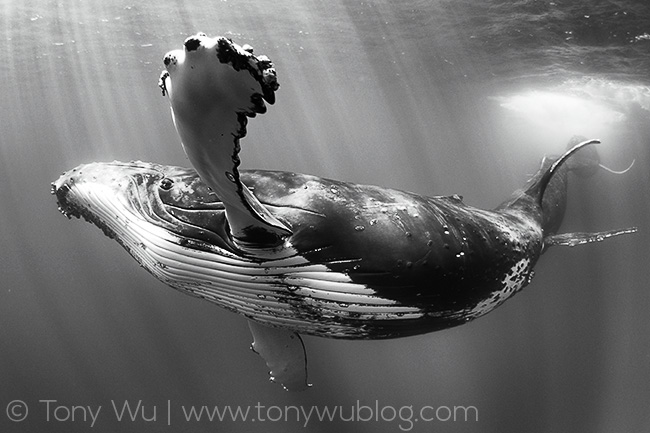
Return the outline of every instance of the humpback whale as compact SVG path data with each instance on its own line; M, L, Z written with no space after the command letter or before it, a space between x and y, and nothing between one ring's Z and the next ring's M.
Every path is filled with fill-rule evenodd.
M592 176L601 165L594 147L598 140L574 139L560 157L546 157L526 185L490 211L466 205L459 195L428 197L384 187L357 184L291 172L240 169L240 140L245 137L248 119L265 112L279 87L276 72L268 57L255 55L252 46L239 46L230 39L199 34L186 38L183 48L166 53L159 85L171 104L173 122L193 169L139 161L86 163L66 172L51 185L62 214L87 220L117 242L150 274L173 288L247 317L253 337L252 349L265 359L271 378L291 391L308 388L307 360L301 334L344 339L385 339L417 335L460 325L489 313L531 282L538 258L551 246L573 246L635 232L636 228L587 233L558 233L565 212L569 174Z

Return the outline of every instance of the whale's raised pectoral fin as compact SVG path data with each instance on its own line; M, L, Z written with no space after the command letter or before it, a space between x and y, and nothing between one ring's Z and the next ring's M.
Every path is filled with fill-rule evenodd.
M611 237L638 232L636 227L592 233L587 232L565 233L548 236L544 238L544 250L552 246L567 246L572 247L588 243L596 242L600 242Z
M275 102L275 92L279 87L274 66L267 56L253 54L253 48L249 46L242 47L225 37L210 38L202 32L185 39L183 49L170 51L163 57L166 70L161 76L159 83L164 95L168 95L172 109L172 118L188 158L202 179L223 202L229 229L234 239L248 245L264 246L282 244L282 238L292 234L290 227L275 218L271 212L263 206L241 180L239 171L241 146L239 141L246 136L248 118L254 117L267 111L266 103L271 104Z
M281 384L287 391L303 391L312 385L307 382L307 366L305 349L302 340L298 334L290 330L270 327L249 320L249 325L253 338L251 349L264 359L269 370L270 380Z

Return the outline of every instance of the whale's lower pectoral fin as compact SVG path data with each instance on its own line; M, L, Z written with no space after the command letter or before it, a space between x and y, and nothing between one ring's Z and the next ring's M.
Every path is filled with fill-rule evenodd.
M279 383L288 391L302 391L311 386L307 380L307 366L305 349L302 340L298 334L290 330L269 327L250 320L249 325L253 338L251 349L265 360L272 381Z
M629 234L637 232L637 228L635 227L629 228L599 232L589 233L585 232L567 233L552 235L544 238L544 249L553 246L567 246L572 247L588 243L596 242L600 242L611 237L625 234Z

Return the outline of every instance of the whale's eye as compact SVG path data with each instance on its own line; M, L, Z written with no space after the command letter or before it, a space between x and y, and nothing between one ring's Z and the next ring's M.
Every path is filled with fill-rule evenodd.
M159 187L164 190L170 190L173 186L174 183L172 179L168 178L163 178L160 183Z

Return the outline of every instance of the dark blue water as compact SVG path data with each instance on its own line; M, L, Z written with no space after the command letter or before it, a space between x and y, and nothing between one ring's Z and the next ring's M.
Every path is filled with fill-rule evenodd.
M380 431L583 432L648 431L650 392L650 307L648 258L650 203L650 9L645 1L273 1L50 1L16 2L0 0L0 240L0 431L132 431ZM313 390L293 395L268 382L262 360L250 352L248 326L241 317L172 291L145 272L115 243L89 224L65 219L58 212L48 184L62 172L84 162L137 159L188 166L172 125L167 102L156 87L162 56L196 31L227 35L275 61L281 85L274 108L250 123L242 154L243 167L288 170L409 190L426 195L461 193L469 204L492 208L525 182L543 154L560 152L574 133L602 139L599 151L604 164L621 170L636 158L634 169L622 176L602 172L589 179L572 179L564 231L574 231L639 226L640 233L595 245L551 250L539 262L532 285L493 313L463 327L403 340L355 343L306 337ZM267 421L185 421L183 407L250 406L251 419L260 414ZM355 406L369 406L358 414L367 421L296 421L295 412L279 412L286 407L343 407L346 420ZM458 405L477 407L478 421L407 421L409 411ZM15 399L30 405L26 421L11 423L5 408ZM125 401L145 406L134 420L117 421L113 403L121 410ZM80 409L66 417L70 406L102 407L92 430Z

